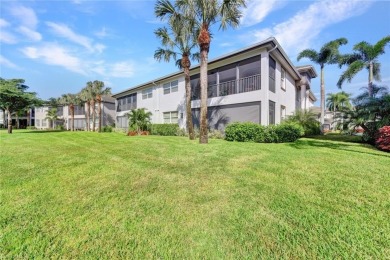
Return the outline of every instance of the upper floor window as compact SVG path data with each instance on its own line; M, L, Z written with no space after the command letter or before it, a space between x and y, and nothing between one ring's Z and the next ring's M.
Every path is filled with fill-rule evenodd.
M274 59L270 56L269 57L269 91L276 93L275 92L275 77L276 63Z
M164 94L168 94L170 93L177 92L178 90L178 80L177 80L164 84L163 85Z
M148 99L153 97L153 91L152 93L153 89L151 88L149 88L142 91L142 99Z
M284 68L281 68L281 88L282 90L286 90L286 72Z
M280 121L284 121L286 118L286 107L282 105L281 104L280 117Z

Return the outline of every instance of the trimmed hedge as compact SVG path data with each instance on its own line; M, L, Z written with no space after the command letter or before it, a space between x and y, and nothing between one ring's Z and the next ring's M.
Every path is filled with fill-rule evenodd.
M151 135L170 136L174 136L178 135L179 129L179 128L178 124L151 124L150 129L151 130L150 133Z
M235 122L227 126L225 130L225 139L228 141L249 142L270 143L294 142L304 134L304 130L303 127L297 124L289 124L273 125L265 127L255 123L247 122L243 123Z

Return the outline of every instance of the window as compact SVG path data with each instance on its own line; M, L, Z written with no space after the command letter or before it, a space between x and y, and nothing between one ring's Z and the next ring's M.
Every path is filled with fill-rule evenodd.
M269 101L269 125L274 125L275 123L275 102L274 102L270 100Z
M236 68L236 64L230 64L219 69L219 89L220 93L219 94L220 96L224 96L234 94L236 94L236 74L237 69Z
M200 99L200 78L199 80L200 75L198 74L197 74L190 77L191 88L192 100L196 100Z
M176 111L172 111L174 112L165 112L163 113L164 123L178 123L178 112Z
M282 105L281 104L280 117L280 121L284 121L286 118L286 107Z
M281 88L282 90L286 90L286 72L284 68L281 68Z
M37 127L40 127L40 119L35 119L35 123Z
M45 119L42 119L42 127L46 127L47 125L47 123Z
M134 94L127 95L118 99L117 104L117 110L118 112L123 111L134 109L137 107L137 93L132 93Z
M119 128L127 128L128 126L128 117L126 116L119 116L121 117L117 117L117 125L115 125Z
M239 91L240 93L245 92L257 90L261 89L261 80L260 76L261 68L261 56L256 56L239 62Z
M177 92L178 90L178 80L176 80L165 84L163 84L164 94L168 94L170 93Z
M152 93L153 89L151 88L149 88L142 91L142 99L148 99L153 97L153 91Z
M269 91L275 93L275 75L276 63L274 59L270 56L269 57Z

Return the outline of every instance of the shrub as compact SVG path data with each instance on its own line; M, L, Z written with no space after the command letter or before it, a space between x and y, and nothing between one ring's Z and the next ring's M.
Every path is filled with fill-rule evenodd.
M212 139L224 139L224 133L222 131L215 129L213 129L208 132L208 137Z
M300 137L304 135L304 130L302 126L298 124L290 124L284 123L286 124L282 124L275 127L275 131L276 135L278 138L278 142L293 142L300 138Z
M390 126L383 126L383 127L379 129L377 134L376 135L375 144L378 149L388 152L390 152Z
M34 126L27 126L26 129L31 130L35 130L38 129Z
M225 130L225 139L228 141L251 142L266 143L291 142L295 141L302 136L304 132L303 127L297 124L289 123L278 125L272 125L265 127L258 124L249 122L243 123L235 122L227 126Z
M113 127L108 125L107 125L102 128L102 132L112 132L113 131Z
M309 110L296 110L293 115L289 116L284 122L287 123L291 123L298 124L303 127L304 131L304 136L318 135L321 134L320 122L315 118L317 118L316 114Z
M113 132L120 133L125 133L126 135L126 129L124 128L115 128L114 127Z
M65 127L62 125L56 125L56 130L65 130Z
M187 136L187 134L185 130L186 129L179 128L176 135L179 136Z
M179 128L178 124L152 124L150 128L151 129L151 133L152 135L171 136L175 136L178 134Z
M129 131L127 134L127 136L134 136L138 135L138 132L136 131Z
M261 125L254 123L250 122L242 123L238 122L234 122L234 123L228 125L225 130L225 139L228 141L250 142L256 142L254 141L259 140L258 135L263 131L263 127Z
M141 130L140 135L149 135L149 131L142 131Z

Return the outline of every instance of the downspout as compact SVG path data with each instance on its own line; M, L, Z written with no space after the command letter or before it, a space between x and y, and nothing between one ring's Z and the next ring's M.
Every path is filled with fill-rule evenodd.
M160 119L159 121L160 117L159 108L160 98L159 94L157 90L157 86L158 86L155 82L154 80L153 82L151 83L155 86L157 98L156 101L157 105L156 103L157 109L156 108L154 112L157 112L157 115L155 117L157 122L153 122L156 123L160 123Z
M271 50L267 51L268 54L272 52L278 48L278 47L276 44Z

